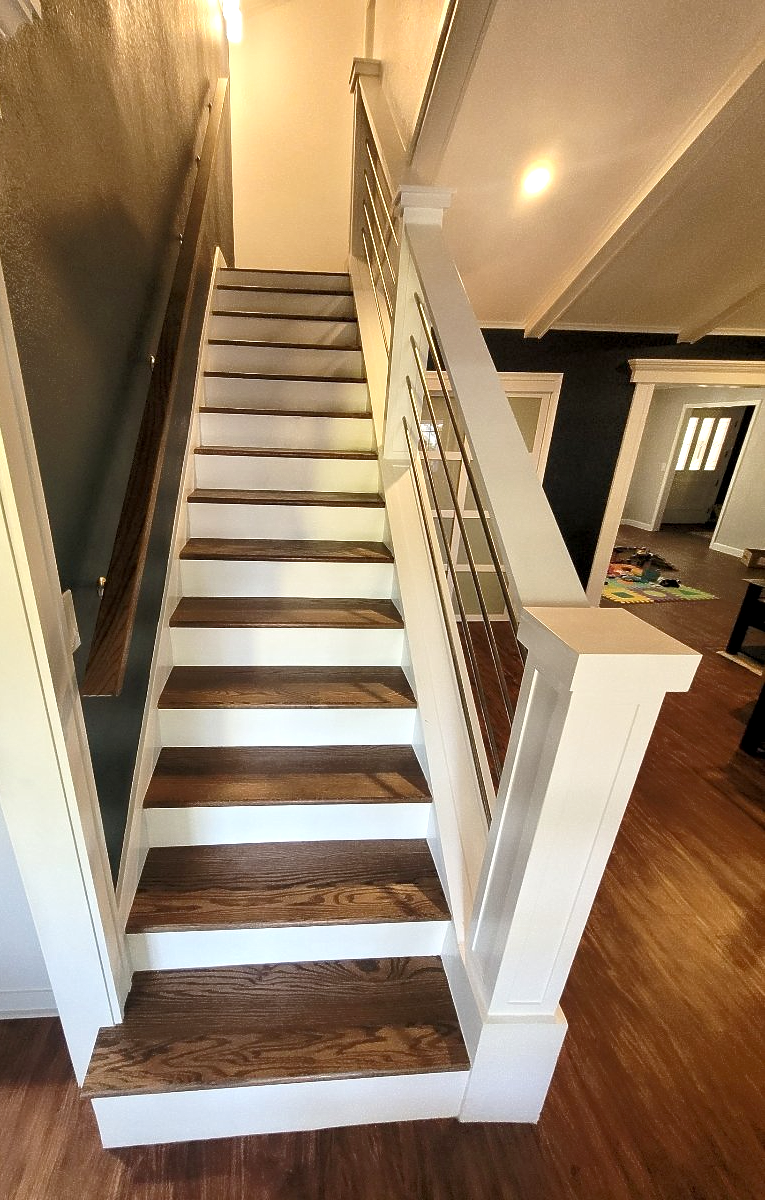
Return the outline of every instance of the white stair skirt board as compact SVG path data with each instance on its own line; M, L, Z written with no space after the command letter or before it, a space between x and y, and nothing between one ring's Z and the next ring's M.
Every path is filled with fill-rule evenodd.
M402 629L271 628L231 628L173 627L171 631L174 665L233 666L237 665L298 666L401 666L404 633Z
M319 1129L354 1125L451 1117L458 1113L468 1074L456 1071L414 1075L303 1082L96 1099L92 1101L104 1148Z
M386 839L414 839L427 837L431 803L426 801L420 803L235 805L218 807L150 808L145 810L148 844L155 847L203 845L226 845L252 843Z
M211 371L246 371L258 373L362 379L364 374L361 350L341 349L327 347L315 348L291 347L284 345L266 345L262 346L209 342L206 354L206 370Z
M373 422L368 416L305 416L292 413L281 415L263 415L245 412L223 413L202 409L200 415L201 445L211 447L225 446L229 447L260 448L277 447L295 449L308 447L319 450L349 450L368 451L373 449ZM323 393L317 392L319 404L323 404Z
M195 476L197 486L202 488L231 489L378 492L381 485L377 460L318 458L267 457L259 455L247 455L198 453L195 457Z
M181 563L181 579L184 596L264 596L328 598L391 598L395 571L392 563L277 562L233 560L200 560L184 559Z
M226 286L215 288L213 308L217 311L234 311L272 313L276 314L322 316L341 318L353 318L355 314L354 300L351 295L324 293L295 293L271 288L261 291Z
M163 746L267 746L412 744L416 710L412 708L388 708L236 709L166 709L159 712L161 742Z
M355 320L310 319L284 316L261 316L248 312L237 314L215 312L210 320L209 335L212 339L239 339L257 341L297 343L358 349L359 343L358 327Z
M189 536L193 538L319 540L335 539L346 540L381 541L384 533L385 513L383 508L339 506L195 502L189 505Z
M218 271L216 284L229 284L286 289L302 289L314 292L349 292L351 286L348 274L297 272L254 269L243 269L223 268Z
M369 407L367 384L362 381L322 380L318 382L304 379L243 377L207 374L205 378L205 404L209 406L276 409L283 408L288 411L320 409L326 411L368 413Z
M129 933L126 939L135 971L289 962L440 955L449 921L404 921L399 922L275 927L248 929L223 929Z

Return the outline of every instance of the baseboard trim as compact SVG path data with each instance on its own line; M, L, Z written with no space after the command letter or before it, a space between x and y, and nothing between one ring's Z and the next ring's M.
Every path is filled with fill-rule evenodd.
M715 541L710 542L710 549L740 559L744 551L744 548L735 547Z
M0 1020L50 1017L57 1016L58 1012L52 990L48 988L42 989L0 989Z

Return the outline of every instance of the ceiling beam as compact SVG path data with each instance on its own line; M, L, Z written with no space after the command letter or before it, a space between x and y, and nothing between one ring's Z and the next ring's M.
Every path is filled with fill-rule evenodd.
M663 161L655 168L607 225L601 235L566 272L528 317L525 327L525 337L540 337L560 319L621 250L626 246L671 197L693 169L765 88L765 39L760 41L687 129Z
M716 306L707 304L703 310L699 310L688 318L686 326L680 330L677 336L678 342L687 343L693 343L716 330L726 321L749 304L760 298L765 296L765 281L743 295L721 308L719 297Z
M429 76L411 142L408 178L412 182L430 185L434 182L481 47L482 42L497 0L449 0Z

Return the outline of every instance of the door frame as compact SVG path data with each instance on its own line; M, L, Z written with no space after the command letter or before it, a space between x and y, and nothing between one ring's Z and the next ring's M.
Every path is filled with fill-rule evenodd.
M629 359L634 392L602 520L586 591L588 599L595 605L599 603L611 553L615 544L650 407L657 386L689 386L696 385L740 387L765 387L765 361L657 359ZM750 424L718 521L719 525L735 486L737 476L755 421ZM730 550L713 542L712 547L725 552Z

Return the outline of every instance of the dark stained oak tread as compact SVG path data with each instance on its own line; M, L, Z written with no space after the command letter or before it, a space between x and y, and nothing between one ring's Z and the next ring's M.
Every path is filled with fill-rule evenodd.
M306 409L272 408L260 405L251 407L216 405L204 405L200 411L204 413L232 414L236 415L298 418L303 417L372 420L372 413L366 409L350 411L327 409Z
M335 562L352 563L390 563L394 562L391 550L384 543L363 541L324 540L240 539L206 538L192 538L187 541L180 553L181 559L198 560Z
M188 497L188 503L208 503L306 506L383 508L385 504L383 497L379 494L368 492L358 493L309 491L225 489L197 488Z
M136 973L126 1006L124 1024L100 1030L84 1086L87 1096L125 1095L286 1082L466 1070L469 1063L443 968L438 958L416 957L399 959L330 961Z
M401 803L430 802L428 786L412 747L399 745L367 746L267 747L168 747L162 748L143 805L148 808L274 804Z
M386 629L404 627L401 615L391 600L260 597L183 597L171 617L170 625L176 627L221 628L307 628Z
M255 708L412 708L417 704L402 669L394 667L175 666L158 701L161 709Z
M376 451L344 450L331 450L308 448L266 447L201 446L195 449L195 454L240 457L280 458L377 461L378 456Z
M127 933L321 926L327 925L449 920L449 912L426 840L391 840L299 842L150 848L127 923Z
M323 343L290 342L278 340L215 337L217 338L209 338L207 344L213 346L243 346L254 348L316 351L333 351L338 353L361 354L361 346L339 346Z
M356 376L320 375L308 375L289 373L262 372L241 370L205 370L205 378L234 378L295 381L300 382L362 384L366 382L365 377Z
M291 313L283 313L254 310L247 310L213 309L211 315L224 318L233 317L253 318L259 320L294 321L307 321L352 324L358 324L358 318L310 313L301 314ZM344 295L344 293L319 293L323 295ZM360 347L348 347L352 349L357 349Z

